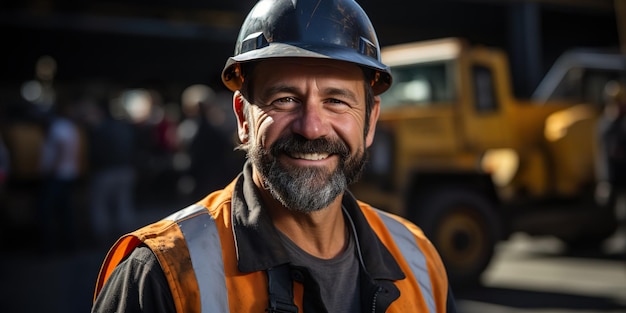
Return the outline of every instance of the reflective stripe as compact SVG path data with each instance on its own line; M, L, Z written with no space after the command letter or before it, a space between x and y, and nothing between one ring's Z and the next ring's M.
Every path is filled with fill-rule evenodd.
M220 240L214 220L205 207L198 205L193 205L171 215L165 219L176 221L182 232L188 247L193 269L195 274L199 289L201 306L201 312L229 312L228 300L228 296L225 279L224 268L222 257Z
M432 289L432 286L426 262L426 258L416 242L413 233L404 225L398 221L390 217L385 213L381 211L378 211L379 215L389 230L395 242L411 269L413 274L419 285L421 292L430 312L436 312Z

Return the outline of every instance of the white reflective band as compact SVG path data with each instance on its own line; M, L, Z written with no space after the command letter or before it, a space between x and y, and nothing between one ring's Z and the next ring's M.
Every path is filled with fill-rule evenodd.
M214 220L205 207L198 205L192 205L166 218L177 222L183 234L188 247L193 268L200 292L201 312L209 313L218 312L229 312L227 287L226 287L224 269L220 239Z
M417 244L413 235L408 228L398 221L390 217L385 213L381 211L378 211L381 218L390 232L396 244L399 248L404 258L411 268L413 275L417 280L423 297L430 312L436 312L436 310L432 290L432 286L426 263L426 259L423 253Z

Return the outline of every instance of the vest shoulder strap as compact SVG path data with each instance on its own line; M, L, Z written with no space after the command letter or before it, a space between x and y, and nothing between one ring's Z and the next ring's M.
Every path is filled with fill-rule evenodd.
M176 222L182 234L188 250L192 269L199 293L201 312L229 312L228 298L220 238L215 221L204 206L196 204L175 213L165 219Z
M415 236L405 225L381 211L377 210L380 217L389 231L407 263L411 269L413 275L417 281L423 298L427 305L429 312L436 312L436 307L434 298L432 285L427 265L426 257L415 240Z
M293 282L290 273L290 268L288 264L284 264L277 267L271 268L267 270L268 284L269 306L267 310L268 313L298 313L298 307L294 304L293 295Z

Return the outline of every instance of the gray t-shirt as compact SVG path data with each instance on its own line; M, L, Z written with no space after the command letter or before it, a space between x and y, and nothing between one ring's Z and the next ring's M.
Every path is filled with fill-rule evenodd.
M321 296L325 306L329 312L344 312L348 313L353 312L360 312L359 265L356 255L354 238L348 234L348 243L346 248L341 254L334 258L330 259L321 259L311 255L300 248L284 234L279 231L280 237L290 256L293 265L307 268L320 286Z

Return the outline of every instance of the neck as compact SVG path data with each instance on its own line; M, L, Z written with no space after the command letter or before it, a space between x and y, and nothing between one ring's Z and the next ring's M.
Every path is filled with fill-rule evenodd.
M346 242L345 238L346 232L345 222L339 200L338 204L321 210L316 212L306 213L292 212L288 210L276 210L270 213L273 222L276 228L282 232L297 245L306 252L316 257L324 259L329 259L338 255L344 250Z

